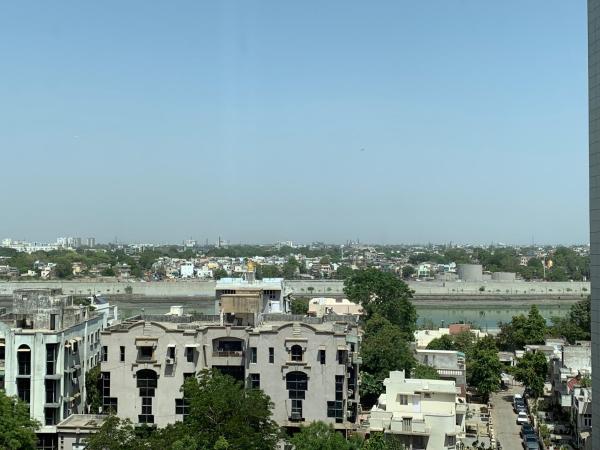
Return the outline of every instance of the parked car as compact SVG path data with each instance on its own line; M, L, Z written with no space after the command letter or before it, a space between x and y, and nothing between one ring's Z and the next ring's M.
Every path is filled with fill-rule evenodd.
M524 449L529 450L539 450L539 442L536 436L534 435L528 435L523 438L522 444Z
M529 423L529 420L528 416L526 412L519 412L517 416L516 422L518 425L522 425L526 423Z
M522 425L520 432L520 436L523 438L526 436L530 435L534 435L535 437L535 431L533 427L533 426L528 423L526 423Z

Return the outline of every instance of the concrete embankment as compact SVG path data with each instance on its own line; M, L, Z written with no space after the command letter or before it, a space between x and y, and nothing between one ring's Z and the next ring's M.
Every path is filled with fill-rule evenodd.
M27 288L61 288L65 294L82 295L100 294L113 296L126 294L136 297L206 297L213 296L216 282L211 280L195 281L190 280L157 282L123 281L98 281L94 280L76 281L36 281L0 282L0 296L12 295L14 289ZM590 282L527 282L519 281L509 282L493 281L471 282L432 282L409 282L410 287L415 291L415 297L474 297L478 298L523 297L531 298L538 297L580 297L590 294ZM343 280L290 280L285 283L289 289L297 295L316 296L343 296Z

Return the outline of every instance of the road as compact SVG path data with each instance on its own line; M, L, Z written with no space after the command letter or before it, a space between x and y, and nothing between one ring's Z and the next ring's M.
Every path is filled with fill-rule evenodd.
M523 389L521 386L515 386L506 391L501 391L492 395L491 400L493 405L492 410L492 415L497 441L499 441L503 450L517 450L522 449L521 439L519 434L520 426L516 424L516 415L512 408L512 401L514 393L522 393Z

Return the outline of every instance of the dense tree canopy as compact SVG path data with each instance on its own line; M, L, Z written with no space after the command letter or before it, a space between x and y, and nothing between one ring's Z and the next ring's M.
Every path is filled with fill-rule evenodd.
M406 340L413 340L417 317L416 310L410 299L412 298L412 292L408 286L394 274L370 268L365 270L357 271L344 281L344 292L351 301L361 304L365 310L368 321L374 314L379 314L395 325L399 327Z
M38 423L30 418L29 411L27 405L17 399L6 396L4 392L0 389L0 448L10 450L35 450L37 441L35 430L39 427Z
M527 316L521 314L513 317L511 322L500 324L500 332L497 337L500 348L504 350L513 351L524 348L525 345L534 344L540 344L544 343L545 338L548 333L548 328L546 324L546 320L542 317L537 306L533 304Z
M204 371L199 374L199 378L188 378L182 389L189 404L189 414L184 421L158 429L146 427L134 427L130 421L110 415L98 432L90 437L86 449L91 450L133 450L166 448L177 450L213 450L236 449L263 450L274 449L279 438L279 429L271 418L271 401L260 389L247 389L239 382L217 371Z
M564 318L553 318L553 324L550 331L553 336L564 337L571 344L578 340L591 340L591 300L589 296L587 298L573 305L570 309L568 316Z
M518 362L516 366L513 368L513 372L515 379L521 382L530 389L532 396L537 397L543 395L544 385L548 371L548 364L545 355L539 352L527 352Z
M499 359L498 352L494 339L490 337L486 337L477 341L473 346L467 357L467 378L468 384L476 389L478 393L482 395L486 398L493 392L497 391L500 385L502 369L502 365Z

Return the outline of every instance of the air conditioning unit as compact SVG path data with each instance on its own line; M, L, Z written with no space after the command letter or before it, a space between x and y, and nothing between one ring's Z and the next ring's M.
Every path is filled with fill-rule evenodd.
M169 365L173 365L175 361L175 359L173 358L168 358L167 356L166 360L166 364Z
M355 392L351 389L348 389L347 392L348 397L352 397L354 393Z

